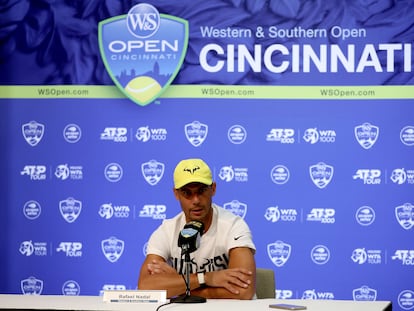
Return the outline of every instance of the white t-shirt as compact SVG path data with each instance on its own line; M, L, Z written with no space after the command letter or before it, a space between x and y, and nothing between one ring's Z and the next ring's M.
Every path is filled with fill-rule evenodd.
M208 231L201 236L200 247L194 252L190 254L191 264L191 269L190 273L194 273L203 271L207 272L225 269L228 267L229 257L229 252L232 248L241 247L247 247L255 251L256 249L252 239L251 231L245 221L240 217L235 215L231 212L213 204L213 214L212 223ZM147 248L147 254L154 254L162 257L181 274L185 274L185 267L184 256L181 255L181 249L178 245L178 237L180 232L186 223L185 214L181 212L173 218L164 220L162 224L154 231L149 240Z

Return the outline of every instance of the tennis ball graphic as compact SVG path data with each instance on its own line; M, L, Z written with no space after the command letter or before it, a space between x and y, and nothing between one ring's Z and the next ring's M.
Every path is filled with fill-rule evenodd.
M136 99L140 102L146 102L152 98L154 98L157 93L159 93L162 88L158 82L152 78L147 76L141 76L133 79L129 82L125 88L125 91L132 97Z

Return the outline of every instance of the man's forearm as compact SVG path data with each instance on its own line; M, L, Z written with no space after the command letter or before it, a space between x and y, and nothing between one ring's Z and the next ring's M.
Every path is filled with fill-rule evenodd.
M167 290L167 297L169 298L180 295L185 293L186 291L185 275L175 274L149 274L142 279L138 285L138 288L144 290ZM193 290L199 287L198 279L196 274L190 274L190 290Z

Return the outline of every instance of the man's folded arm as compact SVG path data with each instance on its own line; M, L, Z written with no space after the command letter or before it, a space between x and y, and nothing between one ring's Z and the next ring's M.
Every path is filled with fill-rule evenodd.
M186 289L185 279L184 281L183 275L178 274L175 269L168 265L163 258L157 255L149 254L144 261L141 268L140 275L138 282L138 290L167 290L167 296L168 298L179 295L185 293ZM194 284L196 281L196 274L192 278Z
M252 299L255 294L255 264L253 250L245 247L240 247L230 250L229 257L229 265L228 269L210 272L205 273L205 277L206 287L200 287L196 273L190 274L190 290L191 294L209 298L246 299ZM162 289L167 290L167 297L172 297L186 293L186 286L184 276L177 273L175 269L168 265L162 257L152 254L148 254L141 268L138 284L138 289L143 290L147 290Z
M230 250L229 255L229 264L227 269L206 273L205 278L207 286L206 288L198 288L192 293L208 298L244 299L248 300L254 298L256 290L255 282L256 274L256 266L254 256L254 250L246 247L239 247Z

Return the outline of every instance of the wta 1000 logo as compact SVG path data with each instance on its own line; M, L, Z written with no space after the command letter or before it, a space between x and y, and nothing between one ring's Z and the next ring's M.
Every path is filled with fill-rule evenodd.
M99 23L99 40L100 52L107 71L116 85L126 96L139 105L144 106L156 99L171 83L176 76L183 62L187 49L189 35L188 24L186 20L172 16L159 13L155 7L149 4L142 3L134 6L130 9L127 15L122 15L104 20Z

